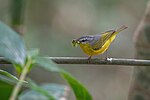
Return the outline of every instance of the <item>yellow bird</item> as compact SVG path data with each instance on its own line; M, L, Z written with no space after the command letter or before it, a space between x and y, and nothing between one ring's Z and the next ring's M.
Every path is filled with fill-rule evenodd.
M123 30L127 28L124 24L123 26L122 26L116 30L111 30L104 32L101 34L91 35L83 36L77 39L74 39L72 42L73 46L75 46L79 45L85 54L86 53L89 57L88 59L90 60L92 56L102 54L108 49L110 45L113 41L118 33Z

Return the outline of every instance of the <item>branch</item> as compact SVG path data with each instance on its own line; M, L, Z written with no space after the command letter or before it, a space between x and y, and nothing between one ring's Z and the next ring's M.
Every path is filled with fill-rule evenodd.
M90 60L90 63L88 63L88 59L84 57L44 57L46 58L53 61L58 64L88 64L103 65L118 65L133 66L150 66L150 60L132 59L116 58L108 58L106 59L94 58ZM10 64L10 63L6 61L7 60L2 57L0 57L0 64Z

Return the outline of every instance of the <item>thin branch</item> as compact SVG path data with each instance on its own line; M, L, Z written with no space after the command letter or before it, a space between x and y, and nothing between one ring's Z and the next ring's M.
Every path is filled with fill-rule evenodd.
M88 63L88 61L87 57L44 57L46 58L53 61L58 64L88 64L103 65L118 65L133 66L150 66L150 60L132 59L116 58L110 58L104 59L94 58L90 60L90 63ZM0 64L10 64L10 63L6 61L3 57L0 57Z
M26 65L25 65L23 70L20 76L19 81L14 88L10 98L9 100L16 100L18 94L23 84L23 82L25 79L28 72L28 70L32 62L30 61L32 60L29 60Z

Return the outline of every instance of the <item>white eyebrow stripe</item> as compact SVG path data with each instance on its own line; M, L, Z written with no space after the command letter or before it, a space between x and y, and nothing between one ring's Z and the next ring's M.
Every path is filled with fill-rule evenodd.
M85 36L83 36L78 39L77 40L81 42L93 41L91 40L93 40L93 36L89 35Z

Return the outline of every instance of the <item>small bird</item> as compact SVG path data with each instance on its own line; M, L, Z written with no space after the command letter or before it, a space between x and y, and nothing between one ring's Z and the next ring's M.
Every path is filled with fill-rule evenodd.
M90 57L97 55L102 54L108 49L110 45L113 41L118 33L123 30L127 28L124 24L123 26L122 26L116 30L111 30L101 33L103 34L89 35L83 36L77 39L73 39L72 42L72 43L74 47L78 45L80 46L84 53L85 53L89 56L88 59L89 60L92 58Z

